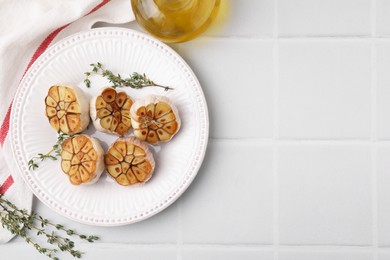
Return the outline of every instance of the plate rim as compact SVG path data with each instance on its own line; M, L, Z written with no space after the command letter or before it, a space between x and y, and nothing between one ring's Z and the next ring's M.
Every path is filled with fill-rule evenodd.
M135 223L149 218L157 214L167 208L179 198L187 189L195 178L203 162L207 150L209 134L209 117L208 108L205 96L199 81L192 69L180 55L168 45L144 33L132 29L113 27L105 27L103 28L97 28L81 31L68 36L55 43L39 56L36 60L26 72L19 84L13 100L10 119L10 138L11 150L16 162L17 167L16 171L12 171L11 175L19 174L32 192L39 200L51 209L61 215L78 222L84 224L96 226L120 226ZM198 93L196 102L202 110L203 114L200 118L202 123L199 140L200 144L199 149L195 154L195 159L190 170L185 175L182 181L168 198L153 209L147 209L139 213L137 216L119 220L111 222L108 218L104 221L94 221L95 219L80 218L80 213L74 214L65 213L61 206L57 206L53 205L38 192L31 181L27 180L27 176L25 170L29 171L25 165L24 167L17 153L23 151L17 141L17 130L18 126L16 123L21 115L20 106L18 107L17 101L23 97L21 93L26 85L29 77L34 74L34 70L49 57L53 51L59 51L74 43L74 39L78 37L82 40L101 36L101 35L109 37L112 36L130 37L135 37L155 46L159 48L177 60L178 64L190 75L193 82L193 86Z

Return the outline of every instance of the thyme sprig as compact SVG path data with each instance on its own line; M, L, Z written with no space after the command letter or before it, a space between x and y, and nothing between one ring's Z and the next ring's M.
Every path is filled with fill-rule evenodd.
M71 236L77 236L79 239L87 241L91 243L99 239L97 236L89 236L75 232L74 230L65 228L62 224L55 224L35 213L30 213L26 210L21 210L11 202L0 195L0 218L2 227L8 229L11 233L22 237L27 243L32 245L38 252L44 254L52 259L58 260L58 258L54 255L60 251L69 252L73 257L80 258L84 253L75 249L75 242L70 239ZM45 236L48 243L56 246L57 248L41 246L30 236L29 231L37 231L36 236ZM60 236L59 232L65 233Z
M137 72L134 72L126 78L122 78L121 74L115 74L111 71L104 68L101 62L95 63L90 64L93 70L89 72L85 72L86 77L84 80L84 82L88 88L91 86L91 82L89 78L92 75L100 75L108 79L112 83L112 87L116 88L119 87L128 87L136 89L140 89L146 87L159 87L164 89L166 91L174 89L172 87L166 86L161 85L156 83L150 79L144 74L141 74Z
M53 146L51 150L47 153L46 154L40 153L36 156L31 158L28 162L28 166L30 170L34 170L39 167L37 160L43 161L46 159L57 160L57 157L60 156L61 152L61 145L64 140L69 137L71 137L71 135L66 134L59 131L58 130L58 135L56 144L54 145Z

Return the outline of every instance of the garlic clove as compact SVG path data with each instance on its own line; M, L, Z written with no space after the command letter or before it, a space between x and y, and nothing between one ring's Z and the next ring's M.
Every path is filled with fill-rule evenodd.
M130 114L132 126L134 130L134 135L138 138L152 144L156 144L160 142L165 142L169 141L176 135L180 128L181 123L177 109L171 100L166 97L153 95L150 95L143 99L136 101L130 109Z
M93 97L90 103L90 115L94 125L97 130L108 133L112 133L121 136L123 136L130 130L131 126L130 112L129 111L134 101L124 92L117 92L114 88L106 87L101 89L99 93L96 97Z
M86 129L89 123L89 108L88 103L81 89L75 86L63 85L56 85L50 87L47 95L45 99L46 111L46 115L49 120L50 125L57 131L60 131L67 134L74 134L79 133Z
M95 183L99 178L105 167L104 164L104 152L99 142L94 138L82 134L70 137L63 141L61 145L62 149L61 156L61 167L64 173L66 173L69 177L70 182L75 185Z
M155 163L152 153L149 150L146 144L134 137L129 137L127 138L120 138L110 146L105 156L105 160L107 167L107 171L110 176L115 179L118 184L125 186L147 182L151 177L154 171Z

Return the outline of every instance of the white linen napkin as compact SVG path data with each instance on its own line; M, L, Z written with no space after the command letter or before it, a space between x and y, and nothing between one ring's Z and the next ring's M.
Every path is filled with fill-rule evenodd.
M19 83L25 72L38 57L51 45L59 40L76 32L90 29L92 25L99 21L116 24L128 22L134 20L130 0L64 0L0 0L0 118L0 194L14 203L20 208L31 210L33 196L21 178L10 150L9 119L12 101ZM0 244L7 242L14 236L0 226Z

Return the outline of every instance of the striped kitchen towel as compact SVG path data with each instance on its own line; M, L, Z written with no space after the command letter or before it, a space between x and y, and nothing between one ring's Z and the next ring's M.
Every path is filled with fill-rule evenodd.
M22 0L18 1L12 0L1 0L0 13L0 125L0 193L21 208L31 210L33 196L20 177L10 150L9 130L10 126L10 116L12 108L12 102L19 83L25 73L38 57L50 46L59 40L76 32L90 29L95 23L100 21L115 24L125 23L134 20L130 0L40 0ZM0 226L0 243L6 243L14 236Z

